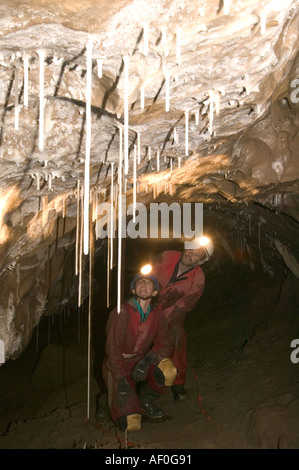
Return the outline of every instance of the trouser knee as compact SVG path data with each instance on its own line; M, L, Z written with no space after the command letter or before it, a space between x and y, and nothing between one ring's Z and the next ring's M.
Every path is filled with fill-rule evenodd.
M123 431L127 430L129 432L135 431L139 431L141 428L141 414L128 414L130 415L125 415L118 418L116 423L118 428Z
M158 385L167 387L172 386L175 380L177 373L177 369L170 358L163 358L157 366L155 367L154 372L154 377Z

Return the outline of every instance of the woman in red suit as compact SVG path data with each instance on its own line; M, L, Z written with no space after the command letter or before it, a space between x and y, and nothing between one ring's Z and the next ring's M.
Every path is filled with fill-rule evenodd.
M106 329L107 338L106 345L106 358L103 365L103 376L108 392L108 402L111 418L121 430L135 431L141 429L141 415L145 413L152 418L160 418L164 416L164 412L153 404L151 400L157 397L159 393L164 393L167 386L171 386L177 372L172 363L167 358L171 351L167 330L167 323L160 305L155 305L154 300L158 294L159 286L157 281L151 274L145 275L139 274L132 280L131 287L133 295L128 302L123 303L119 312L114 309L109 316ZM136 391L136 385L139 381L141 385Z

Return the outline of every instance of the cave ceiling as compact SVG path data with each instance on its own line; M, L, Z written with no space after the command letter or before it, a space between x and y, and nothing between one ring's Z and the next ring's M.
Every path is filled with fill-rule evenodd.
M77 197L82 200L88 170L91 206L109 200L112 177L117 190L120 147L124 157L128 154L128 168L122 173L122 186L126 188L127 204L133 199L134 157L136 161L138 202L203 202L206 225L212 227L219 243L234 261L234 240L252 268L257 262L271 275L277 267L287 268L299 278L298 256L299 96L299 1L290 0L242 1L125 0L95 1L2 0L0 7L0 90L1 124L0 130L1 262L0 273L3 290L0 306L0 332L5 344L6 358L15 358L22 352L42 314L52 313L69 301L78 223Z

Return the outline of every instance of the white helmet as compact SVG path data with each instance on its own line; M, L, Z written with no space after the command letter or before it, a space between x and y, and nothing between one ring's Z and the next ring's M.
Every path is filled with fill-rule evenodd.
M214 245L212 239L211 239L208 237L203 237L200 239L200 243L201 245L205 250L207 254L207 255L209 259L212 255L214 251Z
M199 246L199 248L203 248L205 252L206 256L204 260L203 258L198 264L202 264L208 260L212 255L214 251L214 246L213 242L210 237L204 236L198 240Z

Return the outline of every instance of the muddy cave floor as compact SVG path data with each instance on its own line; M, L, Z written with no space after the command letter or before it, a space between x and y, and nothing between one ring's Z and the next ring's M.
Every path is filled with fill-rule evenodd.
M187 400L178 403L173 401L170 390L155 402L166 411L166 419L158 422L143 421L142 431L125 434L115 428L112 422L100 426L95 419L96 403L99 390L98 384L91 371L89 413L88 421L87 338L87 316L84 312L79 319L66 312L54 321L43 320L39 329L39 348L36 331L20 359L7 361L0 369L0 449L269 449L299 449L299 363L292 363L290 342L299 336L298 295L298 280L290 273L283 272L273 277L266 274L254 272L244 266L232 263L226 270L207 274L205 291L195 310L188 315L186 322L189 361L186 386Z

